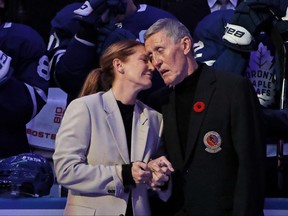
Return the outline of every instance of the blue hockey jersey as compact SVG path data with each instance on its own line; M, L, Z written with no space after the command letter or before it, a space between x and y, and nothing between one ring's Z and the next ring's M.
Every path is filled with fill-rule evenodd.
M73 19L74 16L73 11L81 7L82 3L73 3L63 8L54 18L51 23L52 28L48 48L51 68L56 84L66 92L70 97L75 98L80 90L89 71L98 66L97 58L98 58L95 46L90 46L79 41L73 36L79 31L79 23ZM177 19L171 14L161 9L144 4L139 4L137 12L128 17L122 22L117 24L118 28L104 41L107 43L106 47L113 42L114 42L127 38L131 38L131 32L134 38L143 41L143 37L146 30L156 21L160 18L168 17ZM154 80L152 89L165 85L157 73ZM119 29L126 30L124 31L119 31Z
M42 108L46 102L50 75L48 65L48 58L46 55L46 47L43 38L35 30L28 26L21 24L9 23L0 24L0 50L4 53L12 58L10 66L13 74L6 80L0 84L0 158L2 158L26 152L29 152L29 146L26 134L26 125Z

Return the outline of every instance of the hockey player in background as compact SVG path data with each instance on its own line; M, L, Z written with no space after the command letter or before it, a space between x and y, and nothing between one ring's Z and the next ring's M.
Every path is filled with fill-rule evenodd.
M68 102L77 97L88 73L98 65L98 59L104 49L111 43L127 38L132 38L137 39L143 42L143 35L147 28L160 18L166 17L175 18L173 15L161 9L144 4L136 4L131 0L105 1L107 0L94 0L89 2L87 1L83 4L79 3L75 3L65 6L55 17L51 23L52 28L48 47L51 66L51 73L56 84L68 94ZM154 89L165 85L158 73L154 73L153 81L153 85L151 89L144 91L139 96L144 102L147 94Z
M162 0L164 5L165 9L173 14L188 28L192 35L199 21L203 19L204 17L217 10L230 9L234 10L243 0L188 0L172 0L166 1L168 0ZM224 4L224 7L221 5Z
M22 153L30 152L30 150L26 134L26 125L42 108L45 105L49 82L50 77L48 67L48 59L46 55L46 47L43 38L35 30L28 26L9 22L6 19L10 1L0 0L0 76L0 149L0 158L4 158Z

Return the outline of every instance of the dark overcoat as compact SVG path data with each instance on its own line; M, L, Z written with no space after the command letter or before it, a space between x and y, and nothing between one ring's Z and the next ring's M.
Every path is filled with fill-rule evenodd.
M253 87L248 79L231 73L216 72L212 67L203 66L198 82L194 98L186 98L193 101L193 105L189 121L188 135L186 148L182 152L178 134L175 98L175 90L166 90L166 97L162 95L161 99L168 99L162 106L162 112L164 120L164 140L169 159L176 170L172 177L173 181L174 192L171 199L168 203L169 213L179 215L205 215L218 216L230 215L255 216L263 214L264 192L264 175L265 145L263 144L259 103ZM176 108L181 109L181 104Z

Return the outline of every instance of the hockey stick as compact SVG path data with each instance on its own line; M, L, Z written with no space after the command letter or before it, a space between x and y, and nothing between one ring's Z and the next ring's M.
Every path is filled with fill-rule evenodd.
M284 34L277 24L272 26L272 28L270 37L275 47L275 51L276 57L278 54L278 70L281 72L277 75L279 76L278 78L283 82L279 83L281 86L280 105L280 110L287 108L287 100L286 102L287 94L287 70L286 72L287 64L287 53L286 49L287 43L287 38L283 37ZM284 154L283 152L284 140L282 139L281 138L277 144L277 174L278 188L280 192L283 190L284 180Z

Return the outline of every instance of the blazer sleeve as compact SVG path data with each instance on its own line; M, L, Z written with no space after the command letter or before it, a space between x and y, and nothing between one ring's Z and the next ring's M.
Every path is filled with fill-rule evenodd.
M239 80L238 84L235 87L235 92L232 102L231 114L232 122L231 126L233 143L235 144L235 149L237 153L239 165L238 173L238 177L236 185L235 198L234 203L235 215L263 215L264 199L264 181L265 177L264 173L265 161L265 146L263 141L263 137L260 117L261 113L260 109L260 105L255 92L249 80L244 78Z
M91 132L91 121L92 121L87 104L81 100L76 99L69 104L62 120L61 125L57 134L55 142L55 151L53 155L54 164L57 181L62 185L76 192L86 194L112 194L116 196L120 196L124 189L120 177L116 174L121 172L121 165L93 164L87 163L87 155L89 151Z

